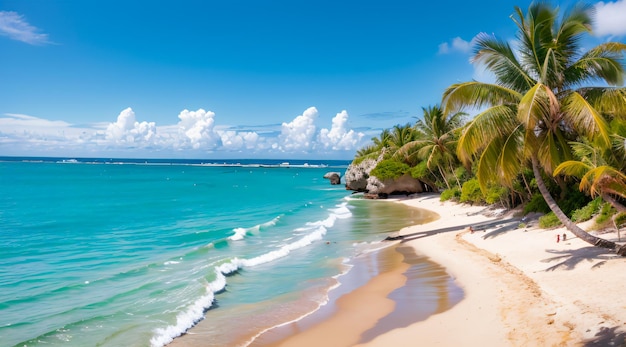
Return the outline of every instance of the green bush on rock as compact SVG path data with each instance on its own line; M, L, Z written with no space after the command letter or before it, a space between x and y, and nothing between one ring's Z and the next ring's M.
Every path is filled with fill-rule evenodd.
M392 179L396 179L409 172L411 168L406 164L395 160L388 159L382 161L370 172L370 176L376 176L379 180Z

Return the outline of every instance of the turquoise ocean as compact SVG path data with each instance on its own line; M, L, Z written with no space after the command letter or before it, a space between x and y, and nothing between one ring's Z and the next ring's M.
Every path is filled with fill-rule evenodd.
M332 186L322 176L329 171L344 172L349 161L319 161L233 160L226 161L77 159L59 158L0 158L0 346L164 346L202 320L206 340L214 345L230 345L226 336L240 333L240 323L255 316L287 316L280 308L299 307L303 296L316 307L324 303L337 278L349 271L355 258L381 246L385 236L407 225L419 223L423 217L420 211L400 204L366 201L354 197L342 185Z

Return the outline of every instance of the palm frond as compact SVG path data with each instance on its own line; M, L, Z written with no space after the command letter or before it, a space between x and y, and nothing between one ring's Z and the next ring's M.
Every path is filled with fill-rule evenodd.
M572 160L566 161L560 164L555 168L553 172L553 176L557 176L561 174L581 178L589 171L593 169L593 166L588 165L581 161Z
M475 53L472 62L484 64L487 68L495 74L498 84L517 91L524 91L536 82L526 72L518 60L509 44L484 33L477 35Z
M490 108L480 113L466 125L457 143L457 154L459 158L464 164L468 164L474 156L476 156L494 138L503 138L508 136L515 128L517 124L515 120L516 113L513 106L499 105Z
M626 44L618 42L608 42L599 45L591 49L581 56L579 60L570 65L564 72L565 78L569 85L573 85L580 84L589 80L600 79L610 85L615 86L623 85L624 81L624 67L621 62L623 58L623 51L626 51Z
M454 84L445 90L442 104L445 113L449 113L455 110L459 110L465 107L472 107L478 109L487 106L491 106L503 104L511 105L512 104L517 104L523 95L512 89L495 84L490 84L473 81L464 83Z
M563 110L567 119L580 134L584 135L593 140L596 140L599 145L603 147L609 147L611 142L609 125L602 115L580 94L576 92L572 92L563 99Z
M626 88L622 87L621 88L607 87L585 87L576 90L591 106L599 112L610 117L626 120Z

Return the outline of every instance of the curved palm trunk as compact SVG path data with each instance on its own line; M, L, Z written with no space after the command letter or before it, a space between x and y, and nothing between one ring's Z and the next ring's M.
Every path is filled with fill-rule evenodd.
M443 171L440 165L437 165L438 170L444 181L446 185L447 189L450 189L450 186L448 180L447 180Z
M625 206L621 204L615 199L607 193L604 193L600 195L602 196L603 200L608 202L618 211L622 213L626 213L626 206ZM617 222L616 221L619 215L619 213L613 216L612 220L618 236L618 241L621 242L621 236L619 227Z
M457 185L459 189L462 189L462 187L459 179L452 165L451 161L448 161L449 166L452 173L456 181Z
M602 193L601 196L603 200L611 204L617 211L626 213L626 206L625 206L621 204L615 199L608 194L606 193Z
M615 251L618 255L626 256L626 247L617 245L615 242L596 237L588 233L570 220L559 207L549 192L539 170L539 165L536 158L532 157L532 169L539 189L542 195L549 207L568 230L584 241L597 247L606 248Z

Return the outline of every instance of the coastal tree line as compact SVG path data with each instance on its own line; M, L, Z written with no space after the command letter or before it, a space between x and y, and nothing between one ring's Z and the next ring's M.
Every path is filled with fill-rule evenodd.
M493 83L474 81L452 84L443 93L441 104L422 108L422 117L413 124L399 125L386 129L368 146L357 151L354 161L359 162L368 158L383 158L370 174L382 179L398 177L408 173L436 190L442 191L441 199L456 199L462 202L500 204L508 208L524 205L524 212L538 211L548 213L541 221L546 227L562 223L574 234L589 243L625 255L626 248L588 233L575 223L599 213L617 228L626 221L626 100L624 55L626 44L618 42L607 42L584 51L581 42L592 31L591 6L578 4L563 12L547 3L535 1L525 12L517 7L511 17L518 30L514 44L491 35L481 34L476 41L472 61L485 66L496 77ZM470 120L468 110L478 111Z

